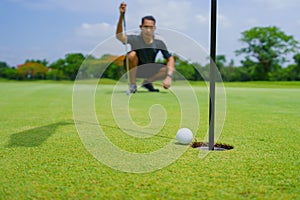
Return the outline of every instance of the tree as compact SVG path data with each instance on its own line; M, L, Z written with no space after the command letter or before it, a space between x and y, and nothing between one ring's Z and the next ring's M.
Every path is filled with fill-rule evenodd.
M9 67L6 62L4 62L0 61L0 77L7 78L5 77L6 75L5 71L6 73L6 71Z
M297 67L296 68L296 74L297 72L299 76L300 74L300 53L295 55L294 56L293 58Z
M7 63L5 62L0 61L0 68L8 68L9 67Z
M296 52L299 47L297 41L291 36L287 35L277 27L273 26L271 27L255 27L249 30L242 32L242 37L240 40L245 43L246 43L246 47L236 51L236 55L246 54L246 58L242 62L243 66L249 68L251 75L253 80L269 80L269 73L275 72L281 68L280 65L286 62L286 56L290 53Z
M225 55L217 55L215 61L215 63L218 69L221 71L223 67L224 69L225 66L227 61Z
M19 79L19 76L17 71L16 68L12 67L14 68L6 68L5 73L5 78L8 79L15 79L15 80Z
M76 77L78 72L81 65L85 59L84 55L80 53L69 53L71 54L66 54L64 59L59 59L55 62L50 65L49 67L51 70L51 72L48 77L50 78L50 77L58 80L63 79L63 78L71 80L75 80Z
M12 79L18 79L19 77L19 76L15 67L11 67L5 62L0 61L0 76L1 78Z
M19 75L22 79L45 79L46 77L46 73L48 72L48 68L44 65L40 63L31 62L27 62L27 63L20 65L18 65L17 70L17 71Z
M103 54L100 58L96 58L93 56L87 56L80 69L78 78L82 79L97 78L108 78L112 79L119 80L121 77L125 72L125 68L124 64L125 56L118 56L107 54Z
M103 66L105 70L103 73L102 77L104 78L108 78L112 79L119 80L125 72L126 70L125 63L125 59L126 59L124 55L122 56L116 56L108 54L105 54L99 59L102 64L99 66Z
M278 71L273 73L270 73L270 79L273 81L299 81L300 79L300 54L296 54L293 58L294 58L295 64L290 64L289 66Z
M58 80L60 80L67 79L65 74L64 73L63 69L65 65L65 60L61 58L54 62L55 63L50 64L48 73L47 74L47 79Z
M230 81L234 81L234 78L233 78L237 70L236 69L234 66L234 62L232 59L229 64L229 65L226 64L227 60L225 55L217 55L215 61L215 63L221 75L222 79L223 80Z
M66 77L63 72L64 71L52 68L49 68L49 69L46 75L46 79L51 80L61 80L66 79Z
M32 59L28 59L24 62L26 63L30 62L43 64L44 66L48 66L49 62L45 59L41 60L37 59L38 60Z
M175 66L177 73L174 74L174 79L176 80L184 79L182 78L189 80L194 80L195 76L195 69L194 65L186 60L181 59L178 55L174 55L175 61Z
M67 77L71 80L75 80L78 72L80 68L81 64L82 64L85 58L83 54L79 53L73 53L71 54L67 54L65 57L65 64L63 70Z

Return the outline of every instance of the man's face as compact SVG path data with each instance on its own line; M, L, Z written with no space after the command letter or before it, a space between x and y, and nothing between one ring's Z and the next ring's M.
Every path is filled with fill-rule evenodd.
M151 39L153 38L154 32L156 27L155 26L154 21L145 19L142 25L140 25L141 31L142 29L142 34L144 38Z

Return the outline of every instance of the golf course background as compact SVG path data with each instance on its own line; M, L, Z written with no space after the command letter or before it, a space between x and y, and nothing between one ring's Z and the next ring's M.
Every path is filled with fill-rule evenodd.
M86 150L79 137L73 120L72 105L72 96L73 82L29 81L16 82L3 80L0 84L0 120L1 124L0 143L0 199L58 199L180 199L184 198L201 199L296 199L300 199L299 180L299 154L300 82L263 82L225 83L227 99L226 119L222 134L218 142L233 145L234 149L229 151L211 152L203 158L199 159L199 150L190 148L177 160L170 165L162 169L151 173L137 174L121 172L110 168L98 161ZM121 132L112 119L102 117L111 115L110 102L106 103L109 99L114 85L113 81L107 81L105 85L99 87L98 105L97 115L105 125L104 129L111 141L122 148L130 151L145 152L161 148L170 138L174 138L178 127L176 118L172 119L166 125L165 129L155 137L138 141ZM195 88L201 110L201 117L199 129L196 134L197 140L202 140L206 134L208 121L208 96L205 84L200 82L191 83ZM155 94L141 92L133 95L143 103L135 103L137 115L141 110L148 112L144 105L150 105L154 99L164 101L173 95L167 91ZM136 117L140 124L147 124L150 119ZM172 102L164 108L175 116L181 113L172 113ZM172 87L179 87L180 83L176 81Z

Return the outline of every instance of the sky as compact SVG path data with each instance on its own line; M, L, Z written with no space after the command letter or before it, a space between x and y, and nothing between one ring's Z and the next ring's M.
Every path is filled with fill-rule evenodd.
M23 63L27 59L45 59L50 63L65 56L65 54L78 52L88 55L98 46L108 41L118 42L114 36L116 25L119 15L118 7L121 1L108 0L0 0L0 22L1 26L0 33L0 61L4 61L11 66L16 66ZM258 26L277 26L288 35L292 35L296 40L300 42L300 25L299 0L218 0L218 11L217 54L226 56L227 60L233 59L238 66L241 57L237 57L234 52L246 45L239 41L242 32ZM140 19L146 15L153 15L157 20L157 29L167 29L183 35L198 44L209 52L210 30L210 0L127 0L127 6L126 21L128 30L137 30L140 24ZM104 52L111 53L115 52L110 48L123 48L121 42L113 45L105 45L101 47ZM185 46L180 39L171 41L181 48ZM183 55L188 59L193 59L195 55Z

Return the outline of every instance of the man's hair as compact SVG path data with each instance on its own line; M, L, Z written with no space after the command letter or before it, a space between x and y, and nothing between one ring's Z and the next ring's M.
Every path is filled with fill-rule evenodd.
M141 23L143 24L145 20L149 20L154 21L154 26L156 23L156 21L154 17L150 15L148 16L146 16L142 18Z

